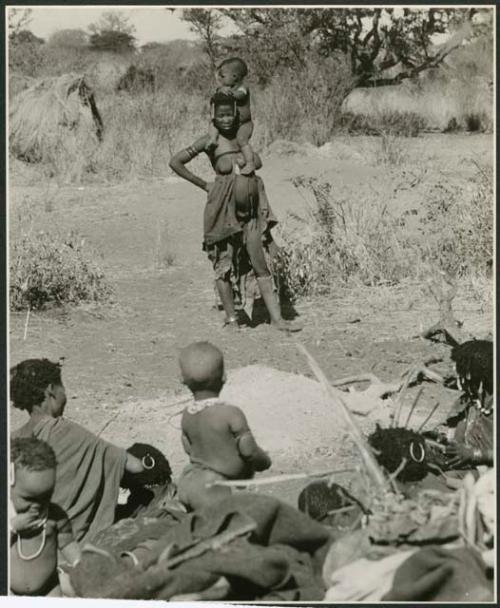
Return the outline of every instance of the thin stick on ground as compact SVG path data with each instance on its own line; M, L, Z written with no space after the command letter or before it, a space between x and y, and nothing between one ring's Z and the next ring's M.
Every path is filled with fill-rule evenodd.
M397 396L395 403L396 409L392 425L392 427L398 427L400 415L403 403L403 400L409 385L414 375L417 370L417 366L415 366L407 373L405 380L401 389Z
M27 337L29 322L30 317L30 313L31 309L29 305L28 306L24 328L23 341L26 341Z
M438 404L437 402L429 414L420 426L416 432L418 433L422 432L422 431L426 425L430 420L439 406L439 402Z
M289 481L311 478L315 478L330 477L337 474L350 473L356 472L352 467L347 469L334 470L319 472L310 472L291 474L286 474L260 478L258 479L230 480L220 480L206 484L206 487L220 486L231 487L235 487L260 486Z
M410 408L406 422L404 426L405 429L408 428L409 423L412 415L417 404L421 396L423 391L423 387L420 387L414 400Z
M373 482L381 489L385 486L386 480L383 470L377 462L369 446L352 416L343 399L342 393L330 385L328 380L316 361L308 351L303 344L297 343L297 347L306 357L310 367L316 377L322 386L327 396L335 407L341 414L344 419L361 456L364 464Z

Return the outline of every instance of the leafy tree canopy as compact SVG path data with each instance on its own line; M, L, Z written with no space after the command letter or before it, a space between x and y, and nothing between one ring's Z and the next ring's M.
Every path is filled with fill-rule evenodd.
M83 49L89 46L89 36L83 29L63 29L55 32L51 35L47 43L52 47L71 49Z
M422 71L437 65L454 49L461 45L464 39L474 34L474 18L480 9L470 8L336 8L331 8L213 9L209 11L198 9L182 10L182 16L205 42L210 38L214 49L222 42L218 33L222 18L230 19L238 30L239 34L224 42L227 51L240 52L250 59L260 82L265 83L279 66L304 67L311 52L324 56L341 55L349 66L354 86L374 86L394 83L417 75ZM437 45L438 34L449 39L443 45Z

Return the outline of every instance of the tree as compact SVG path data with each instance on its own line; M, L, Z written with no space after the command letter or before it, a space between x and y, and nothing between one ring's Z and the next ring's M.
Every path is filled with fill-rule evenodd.
M135 38L129 34L124 32L109 30L93 34L90 37L90 45L93 50L121 53L130 52L135 50Z
M130 18L122 11L110 10L104 12L98 21L92 24L90 24L88 28L91 34L100 34L111 31L127 34L132 37L135 32L135 26L130 22Z
M47 43L49 46L66 49L74 49L79 50L88 48L89 44L89 36L83 29L63 29L55 32L51 35Z
M135 50L135 26L130 21L129 17L121 11L110 10L104 12L99 20L89 26L90 36L90 45L95 50L123 53Z
M221 38L219 33L222 23L222 16L217 10L209 9L191 8L193 9L182 9L181 18L189 24L191 31L197 34L202 41L203 47L209 58L214 75L220 54L221 45L220 44Z
M14 27L9 36L9 69L19 72L27 76L34 77L38 76L43 60L41 50L44 45L44 40L36 36L29 30L18 30Z
M259 80L264 83L279 66L304 67L311 52L324 56L341 54L348 63L352 77L353 87L379 86L398 83L407 78L413 78L423 71L438 65L472 33L472 20L478 9L447 8L433 7L429 8L287 8L213 9L207 12L230 19L239 31L239 35L233 38L233 49L239 47L257 68ZM451 34L455 29L455 33L445 45L435 46L435 34Z
M29 25L31 21L32 17L32 9L24 9L14 8L8 7L8 24L9 36L15 35L21 31L26 29Z

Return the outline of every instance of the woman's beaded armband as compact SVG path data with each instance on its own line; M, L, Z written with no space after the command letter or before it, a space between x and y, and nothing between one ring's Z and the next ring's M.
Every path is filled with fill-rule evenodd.
M189 160L191 160L197 156L198 154L197 150L192 146L187 146L189 147L186 147L184 151L185 151L189 158Z

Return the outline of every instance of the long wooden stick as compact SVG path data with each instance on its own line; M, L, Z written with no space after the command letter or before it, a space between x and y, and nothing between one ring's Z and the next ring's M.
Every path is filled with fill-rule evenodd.
M30 316L31 308L29 304L27 310L27 311L24 328L23 341L26 341L28 330Z
M408 428L409 423L412 415L417 404L423 391L423 387L420 387L414 400L410 408L405 425L404 426L405 429Z
M231 480L219 480L206 484L206 487L220 486L227 487L236 487L259 486L301 479L328 477L337 474L356 472L354 468L348 468L350 469L333 470L321 472L317 472L276 475L276 476L265 477L257 479Z
M359 451L364 464L368 472L372 479L381 490L386 484L386 479L383 471L377 462L368 444L363 436L352 415L342 398L342 392L332 387L319 365L305 347L301 344L297 342L297 347L306 357L311 369L322 386L326 394L336 409L340 411Z
M420 433L432 417L436 410L439 406L439 402L438 404L437 402L429 414L420 426L417 431L417 433Z
M405 379L402 387L395 401L396 409L394 417L392 426L397 427L399 423L399 420L403 402L404 395L405 395L408 388L410 382L416 370L416 366L413 366L408 373Z

